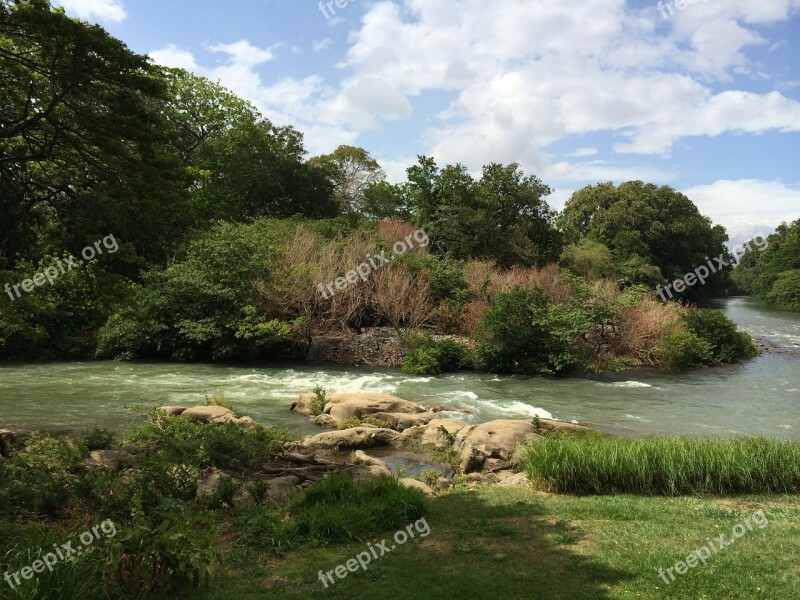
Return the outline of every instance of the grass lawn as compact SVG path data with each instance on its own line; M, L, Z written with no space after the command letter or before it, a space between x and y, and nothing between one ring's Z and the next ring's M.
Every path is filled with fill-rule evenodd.
M228 571L214 580L209 591L196 597L206 600L281 598L383 599L452 598L499 600L523 598L558 599L652 598L749 600L755 598L790 600L800 598L800 496L742 496L731 498L604 496L584 497L541 494L533 491L490 488L472 492L454 492L433 500L428 520L430 535L411 541L371 563L366 572L353 573L324 589L317 572L331 570L365 550L367 542L308 549L278 558L245 552L230 544L226 556ZM759 508L764 510L769 523L762 529L757 527L697 566L668 585L657 574L723 533L733 540L732 529ZM371 541L392 537L394 530Z

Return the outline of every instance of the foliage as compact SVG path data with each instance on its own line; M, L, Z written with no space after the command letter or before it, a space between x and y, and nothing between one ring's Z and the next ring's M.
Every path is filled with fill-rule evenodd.
M702 339L692 332L682 331L671 333L663 337L657 351L659 362L668 369L676 371L705 366L713 365L713 350L710 343Z
M322 414L327 403L326 392L321 386L317 385L313 391L315 397L309 404L309 409L314 416L318 416Z
M638 439L586 437L580 438L543 439L529 445L521 461L522 467L533 481L542 483L547 489L561 493L595 494L622 493L656 495L707 494L800 493L800 443L778 441L766 438L716 439L669 438Z
M102 450L108 450L112 445L116 436L112 431L102 428L96 427L82 436L82 442L88 451Z
M542 375L559 373L577 364L579 357L573 345L577 337L587 333L591 325L589 314L579 305L552 305L540 289L527 289L517 286L512 291L500 294L483 316L476 331L476 358L479 365L494 372L507 372L534 375Z
M684 195L667 186L660 187L633 180L616 187L611 183L589 186L576 192L567 203L558 220L560 226L571 243L576 243L585 235L610 247L618 263L637 256L640 264L652 264L659 268L662 279L673 280L682 277L699 265L705 264L707 256L728 255L724 245L728 238L722 226L712 226L709 219L701 215L694 203ZM724 293L727 288L729 275L727 271L721 271L709 279L706 285L689 288L686 294L690 297L707 297Z
M756 238L745 245L745 250L733 274L733 278L740 291L747 294L754 294L777 306L800 311L800 219L790 224L785 223L779 226L776 231L766 239Z
M422 376L431 375L437 375L443 372L450 372L470 368L472 364L471 356L466 346L453 340L447 339L435 341L431 335L426 333L412 333L403 336L403 342L408 350L404 360L403 371L409 374Z
M344 430L367 425L379 428L392 429L392 424L388 421L382 420L370 415L359 418L354 418L339 424L337 429Z
M731 363L741 359L754 358L758 353L750 334L738 331L737 326L720 311L701 309L691 309L684 315L684 319L690 332L694 334L709 345L711 360L715 363Z
M248 547L280 554L303 545L324 545L356 540L367 540L382 532L406 525L409 521L421 518L428 512L428 504L424 494L417 490L405 488L392 478L360 482L355 482L343 474L332 474L320 483L313 486L286 508L286 515L282 520L278 514L258 508L245 514L237 520L237 528L241 532L240 543Z
M134 426L126 437L125 442L149 448L152 456L170 463L192 465L198 467L214 466L221 469L243 470L257 468L274 458L281 443L292 439L286 430L261 426L243 427L232 423L216 424L207 424L166 417L161 410L155 409L149 413L147 424Z

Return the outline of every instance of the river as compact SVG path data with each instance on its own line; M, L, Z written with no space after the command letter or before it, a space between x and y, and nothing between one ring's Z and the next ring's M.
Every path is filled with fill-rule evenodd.
M647 434L717 436L760 434L780 438L800 438L800 355L768 353L745 363L679 374L648 370L561 379L496 376L484 373L461 373L435 377L413 377L394 370L305 366L269 367L227 365L100 362L71 362L8 364L0 366L0 428L62 430L88 429L96 425L119 430L139 419L140 409L156 405L193 405L205 402L205 396L222 393L238 412L267 423L286 426L300 434L317 430L305 418L291 413L288 408L293 399L319 385L331 392L383 391L426 404L447 405L471 410L471 414L457 416L476 423L498 418L531 418L536 415L577 422L614 433L637 436ZM773 309L752 298L729 298L714 303L745 330L786 349L800 349L800 314Z

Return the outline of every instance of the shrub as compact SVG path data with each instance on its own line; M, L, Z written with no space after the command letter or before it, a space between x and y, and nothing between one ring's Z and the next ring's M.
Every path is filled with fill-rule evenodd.
M217 406L229 409L229 410L234 411L233 406L229 402L225 401L223 393L219 393L214 395L210 397L206 396L206 406Z
M543 439L526 447L521 460L522 467L532 480L555 492L586 494L626 493L656 495L700 494L704 493L725 494L741 493L752 494L792 494L800 492L800 441L783 442L766 438L718 439L667 438L641 439L591 437Z
M662 340L657 351L658 358L662 365L668 369L678 371L695 367L706 366L713 364L713 354L711 345L693 333L684 331L668 334Z
M382 428L391 429L392 425L390 422L379 419L372 416L367 416L362 418L354 418L339 424L338 429L343 430L349 429L366 425L371 425L375 427Z
M90 451L101 450L108 450L112 445L115 438L115 434L109 430L96 427L82 436L82 444Z
M315 397L309 405L309 409L314 416L318 416L322 414L327 403L326 394L326 390L322 389L318 384L313 391Z
M415 375L436 375L442 372L450 372L472 367L472 362L469 351L465 345L451 340L446 340L435 341L429 333L410 332L401 339L408 350L405 358L403 368L404 372Z
M538 289L527 289L517 286L511 292L501 293L483 316L476 330L476 354L479 365L491 371L518 373L532 375L543 375L559 373L578 363L579 357L574 347L575 340L590 330L592 324L588 313L580 307L569 303L561 304L550 304L544 292Z
M133 426L125 441L151 449L154 458L171 463L191 465L198 467L215 466L221 469L244 470L258 468L273 459L279 449L280 443L293 439L286 429L260 426L245 428L232 423L216 424L206 424L193 422L182 419L165 417L161 411L156 410L148 416L148 424Z
M402 487L393 477L373 481L355 482L344 474L332 474L320 483L313 486L287 506L284 518L279 514L259 509L248 512L237 520L237 528L243 533L239 542L248 547L279 553L305 544L326 545L330 543L367 540L384 531L399 527L427 514L428 508L427 500L422 492Z
M736 324L729 319L722 313L716 310L693 309L687 312L684 318L690 332L707 343L710 347L712 361L716 363L730 363L742 359L751 358L757 355L757 350L751 337L747 333L738 331Z
M442 371L438 351L434 348L417 348L407 353L404 360L403 367L403 372L413 375L424 376L439 375Z
M765 299L770 302L779 306L796 310L800 310L800 269L793 269L793 270L782 272L777 278L770 291L765 295Z

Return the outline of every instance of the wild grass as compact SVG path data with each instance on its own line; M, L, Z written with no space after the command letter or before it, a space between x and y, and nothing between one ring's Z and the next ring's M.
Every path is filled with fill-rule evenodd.
M382 532L402 527L428 513L428 502L422 492L401 486L394 478L357 482L342 474L332 474L290 503L283 513L263 508L253 509L242 514L235 524L241 545L247 548L279 554L303 546L323 546L334 543L368 540Z
M651 439L607 439L590 437L579 439L544 439L529 445L525 450L521 463L524 470L533 481L554 492L582 494L599 494L622 493L675 496L691 494L800 493L800 442L782 441L759 437L734 439L655 438Z

